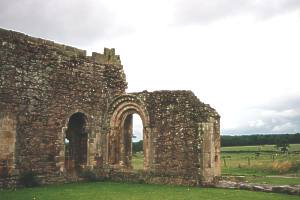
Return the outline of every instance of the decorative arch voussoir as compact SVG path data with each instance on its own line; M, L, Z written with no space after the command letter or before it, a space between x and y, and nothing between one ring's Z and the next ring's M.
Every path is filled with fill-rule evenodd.
M141 99L134 95L133 95L125 94L127 95L122 95L117 97L110 103L105 119L104 124L104 128L107 129L112 128L114 125L114 121L129 110L132 110L139 114L143 122L144 127L149 127L150 123L149 115L147 109L145 105Z

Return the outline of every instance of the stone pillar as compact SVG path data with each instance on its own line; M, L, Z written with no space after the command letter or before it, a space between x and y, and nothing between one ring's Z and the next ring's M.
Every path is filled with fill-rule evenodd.
M213 158L215 154L215 149L213 140L214 128L214 123L212 122L203 122L198 124L199 125L198 129L201 140L201 152L199 156L200 166L200 172L201 182L205 184L206 183L212 182L214 177L214 160Z
M87 135L87 152L86 151L87 155L85 156L87 156L86 160L87 162L86 164L88 168L93 168L93 167L95 164L95 160L96 148L95 143L96 139L94 131L94 127L86 127Z
M214 168L215 166L215 173L214 171L215 176L221 176L221 144L220 127L220 120L218 119L219 120L215 120L214 125L214 143L215 153L215 157L214 159L215 163Z
M58 133L58 138L59 142L57 143L61 144L59 146L60 151L59 149L59 154L56 158L56 166L59 168L60 172L65 172L66 170L65 161L66 163L65 154L65 143L66 133L67 127L63 127L61 133Z
M121 159L124 164L125 167L132 168L131 162L132 158L132 132L133 116L134 115L130 114L128 115L127 115L121 127L122 131L121 133L123 137L122 144L124 150L122 154L122 159Z
M124 142L125 144L124 130L122 126L122 124L119 128L119 130L114 134L116 134L116 138L118 137L120 138L118 143L119 149L119 155L118 164L121 166L119 167L124 167L125 165L125 159L126 155L125 150L125 146Z
M0 113L0 176L5 176L13 174L13 173L15 169L15 153L16 133L16 121L14 117L10 114L4 113Z
M143 142L144 160L144 170L152 170L152 166L154 157L153 144L153 140L152 142L153 137L152 132L150 127L144 127L143 130Z

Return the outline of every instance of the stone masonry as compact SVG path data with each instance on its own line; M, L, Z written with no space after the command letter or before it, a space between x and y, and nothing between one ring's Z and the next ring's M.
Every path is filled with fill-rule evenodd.
M25 173L32 171L41 177L44 183L64 182L73 177L79 176L84 170L100 171L99 176L114 178L114 173L125 175L133 171L132 166L132 114L138 114L141 118L143 123L144 159L144 169L141 174L150 174L158 178L156 182L163 183L172 176L172 183L203 184L212 183L220 174L220 117L216 111L207 104L202 103L191 91L163 91L131 93L126 93L127 84L120 58L113 49L105 48L103 54L97 53L87 56L85 51L46 40L35 38L16 32L0 29L0 187L4 187L10 184L18 184L18 177Z

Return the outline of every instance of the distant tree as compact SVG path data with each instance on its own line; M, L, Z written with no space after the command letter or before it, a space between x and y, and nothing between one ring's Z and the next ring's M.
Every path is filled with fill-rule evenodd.
M221 136L221 145L224 146L237 146L256 145L268 145L275 144L275 145L281 140L285 140L287 144L299 144L300 142L300 133L295 133L297 134L277 134L261 135L263 134L257 135L245 135L229 136L227 135Z
M286 153L288 152L289 145L288 140L283 138L279 138L276 142L276 148L280 150L281 152Z
M143 140L138 141L140 142L133 142L133 146L132 147L133 153L134 153L138 152L143 151Z

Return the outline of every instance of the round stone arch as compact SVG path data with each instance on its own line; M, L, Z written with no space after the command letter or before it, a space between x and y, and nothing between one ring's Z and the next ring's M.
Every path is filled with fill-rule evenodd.
M61 150L60 157L61 155L63 161L60 165L61 167L61 171L65 171L69 174L75 174L80 172L83 168L87 167L88 163L90 162L88 157L89 153L89 139L91 134L91 130L90 125L91 119L89 115L88 115L86 111L79 109L70 111L67 116L66 114L64 126L62 129L61 140L63 142L63 146ZM68 140L68 142L65 141Z
M132 114L138 114L142 120L143 126L143 138L144 160L144 170L148 170L151 165L151 137L150 120L148 112L143 102L137 96L133 95L123 95L114 99L110 105L107 114L105 123L107 128L106 142L106 163L112 167L117 168L132 168L131 162L132 158Z

